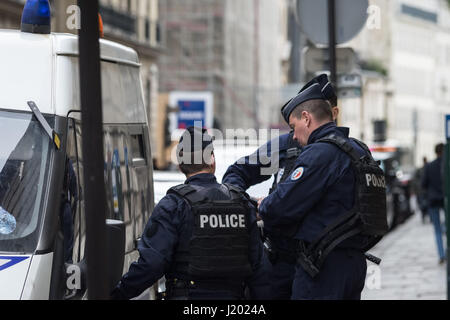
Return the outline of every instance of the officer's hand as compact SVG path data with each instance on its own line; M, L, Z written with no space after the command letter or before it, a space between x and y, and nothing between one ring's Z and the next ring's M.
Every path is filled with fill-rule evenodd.
M262 198L258 198L258 210L260 206L262 201L266 198L264 197L260 197Z

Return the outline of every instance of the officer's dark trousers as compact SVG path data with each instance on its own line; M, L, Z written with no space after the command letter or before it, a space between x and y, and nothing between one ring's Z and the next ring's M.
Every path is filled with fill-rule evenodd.
M295 270L295 252L298 246L297 241L283 236L273 235L268 233L269 237L273 242L275 250L278 254L274 261L268 263L269 266L268 271L268 277L270 285L271 297L272 300L290 300L292 293L292 285L294 280Z
M274 265L270 264L271 266L269 274L269 279L271 291L271 295L273 300L289 300L291 296L292 292L292 286L294 278L295 272L295 264L291 264L283 261L277 261Z
M361 293L364 287L367 268L366 258L362 252L352 249L334 249L328 256L325 261L319 274L314 278L310 277L302 268L301 266L297 265L292 290L292 300L321 300L359 300L361 297Z

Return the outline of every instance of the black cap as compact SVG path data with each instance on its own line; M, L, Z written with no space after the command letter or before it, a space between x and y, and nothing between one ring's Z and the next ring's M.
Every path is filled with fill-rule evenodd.
M191 159L190 155L197 152L202 153L205 149L209 148L213 151L213 137L208 134L207 130L203 128L190 126L184 132L179 141L177 148L177 157L179 163L185 163L181 157L180 152L183 151L183 157L187 156L186 160Z
M310 81L303 87L295 97L290 100L282 107L281 112L286 122L289 122L289 117L294 109L300 104L306 101L316 99L327 100L334 104L333 101L336 101L337 97L333 87L326 74L321 74Z

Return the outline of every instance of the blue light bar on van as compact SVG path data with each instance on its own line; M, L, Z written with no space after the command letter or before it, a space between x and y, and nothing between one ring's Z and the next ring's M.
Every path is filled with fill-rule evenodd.
M27 0L23 11L21 25L21 31L23 32L43 34L51 34L51 16L50 5L48 0Z

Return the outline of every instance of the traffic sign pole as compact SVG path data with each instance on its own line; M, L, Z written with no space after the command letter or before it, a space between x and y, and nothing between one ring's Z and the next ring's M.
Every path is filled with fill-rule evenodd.
M330 71L330 77L331 82L334 87L336 94L338 91L337 81L336 58L336 15L335 0L328 0L328 25L329 39L328 43L329 47ZM339 113L337 118L335 120L337 124L340 123L339 118Z
M336 25L335 4L335 0L328 0L328 21L329 43L330 67L330 76L332 84L335 86L335 90L337 91L336 60L336 31L335 29Z
M78 4L81 11L81 27L79 31L80 75L80 87L82 118L82 145L84 172L84 193L85 206L87 277L88 298L92 300L105 299L109 298L108 285L108 272L106 263L107 257L106 228L106 196L104 184L103 132L102 127L102 106L99 31L99 5L98 0L79 0Z

